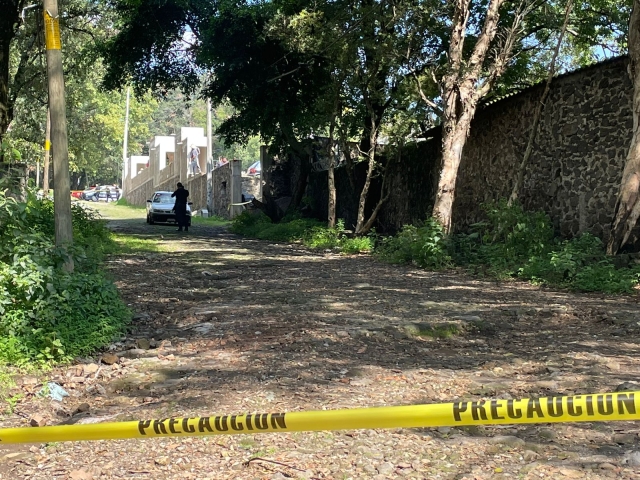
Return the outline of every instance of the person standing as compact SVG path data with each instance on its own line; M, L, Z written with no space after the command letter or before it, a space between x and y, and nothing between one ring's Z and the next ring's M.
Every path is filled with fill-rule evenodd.
M178 182L177 185L177 189L172 193L171 197L175 197L175 202L173 210L175 211L176 219L178 226L177 231L183 231L184 226L184 231L188 231L187 216L187 199L189 196L189 191L183 187L182 183Z
M189 154L190 164L191 175L195 176L198 173L200 173L199 160L200 151L198 147L192 144L191 149Z

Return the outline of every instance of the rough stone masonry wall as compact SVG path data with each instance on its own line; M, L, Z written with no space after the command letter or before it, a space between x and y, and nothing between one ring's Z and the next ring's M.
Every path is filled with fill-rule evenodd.
M632 86L626 71L627 59L616 59L555 79L541 119L539 132L525 177L521 200L527 210L541 209L550 214L557 232L568 237L587 231L605 239L612 219L619 185L632 133ZM473 122L471 134L465 147L457 187L457 199L454 206L454 223L459 229L481 218L478 205L485 200L505 197L509 195L525 149L535 107L542 93L542 85L497 103L480 111Z
M632 131L631 95L632 87L626 71L627 58L618 58L555 79L541 119L538 135L526 173L520 200L528 210L544 210L550 215L557 233L566 237L588 231L606 240ZM543 84L478 110L465 146L457 183L453 217L454 229L462 230L482 218L481 202L509 197L526 146L535 108L542 94ZM406 146L399 158L394 158L390 174L391 196L381 211L377 227L379 231L394 231L406 224L415 224L430 215L439 176L441 131L438 127L429 132L430 140ZM354 222L357 205L349 187L344 169L336 169L338 216ZM314 215L326 219L326 171L311 174L307 195L311 198ZM380 195L378 183L374 186L369 210ZM362 185L364 169L357 172L356 184Z

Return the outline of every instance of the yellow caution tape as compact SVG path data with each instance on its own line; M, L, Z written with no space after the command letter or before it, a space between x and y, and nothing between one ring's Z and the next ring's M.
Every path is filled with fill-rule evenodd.
M385 428L402 428L483 425L640 420L640 392L613 393L522 399L465 401L441 404L281 413L264 413L188 418L175 418L83 425L71 425L34 428L16 428L0 429L0 444L28 443L164 437L267 433L272 432L315 431Z
M45 151L49 151L51 146L51 142L48 140L46 140L44 145L44 149Z
M59 19L58 17L52 17L50 13L45 9L44 12L45 43L47 50L61 50L61 45Z

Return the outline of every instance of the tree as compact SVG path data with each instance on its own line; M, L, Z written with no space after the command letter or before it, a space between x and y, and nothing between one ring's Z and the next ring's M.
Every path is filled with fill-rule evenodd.
M486 9L480 4L471 0L453 0L453 7L447 66L447 70L440 81L442 102L444 103L442 129L442 166L433 211L433 215L444 228L446 232L450 232L457 174L462 157L463 150L478 103L491 89L507 68L511 60L514 47L522 35L521 25L523 21L536 5L535 1L512 4L504 0L489 0ZM474 45L465 49L468 29L478 29L478 35ZM502 23L500 13L504 13Z
M629 26L629 72L633 85L633 134L623 173L609 239L607 245L607 253L611 255L616 254L628 240L632 230L635 226L640 215L640 71L637 71L640 67L640 0L634 0Z

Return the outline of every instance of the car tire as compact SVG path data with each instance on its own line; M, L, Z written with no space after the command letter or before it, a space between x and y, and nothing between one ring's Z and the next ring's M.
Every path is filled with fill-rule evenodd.
M146 218L146 223L149 224L150 222L149 215L147 215Z
M154 218L153 220L153 216L150 216L149 218L149 222L147 222L151 225L154 225L155 223Z
M91 201L96 202L99 200L94 196L91 198Z

